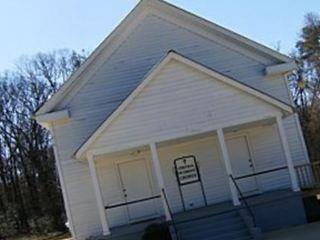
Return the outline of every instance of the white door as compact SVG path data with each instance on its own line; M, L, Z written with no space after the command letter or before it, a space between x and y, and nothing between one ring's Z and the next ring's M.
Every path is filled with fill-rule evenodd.
M227 145L228 151L230 158L232 169L234 177L237 177L255 173L254 172L254 167L249 148L247 138L243 136L232 138L227 140ZM249 195L255 193L258 189L258 188L255 176L237 180L237 182L241 190L244 195Z
M122 189L124 196L125 201L128 203L139 200L145 199L153 196L152 192L151 183L149 177L148 169L146 163L144 159L137 160L120 163L118 164L121 181ZM130 222L142 220L152 217L156 214L154 200L147 200L127 205L128 215Z

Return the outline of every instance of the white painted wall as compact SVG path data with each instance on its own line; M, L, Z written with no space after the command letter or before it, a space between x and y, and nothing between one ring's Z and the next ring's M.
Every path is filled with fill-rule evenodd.
M251 131L247 131L246 133L248 137L249 145L251 151L256 173L257 172L274 168L286 166L285 156L284 156L277 127L274 123L274 125L266 127L257 128ZM286 188L290 187L290 181L289 174L288 170L282 170L280 171L261 175L257 177L258 184L261 191L269 191L275 188Z
M269 59L261 62L247 55L230 49L227 45L227 41L214 41L193 32L157 16L148 15L103 65L77 94L68 96L56 110L68 108L71 114L71 121L67 124L54 127L56 137L57 149L60 155L62 170L69 199L69 204L77 239L84 239L89 236L98 234L102 232L88 167L86 164L75 161L72 156L76 150L94 131L101 122L106 119L131 91L136 87L153 65L157 63L169 49L173 49L223 73L229 75L283 100L288 102L289 100L284 78L264 79L263 72L266 65L276 64ZM301 140L294 140L299 138L296 131L296 126L292 121L285 124L288 135L290 147L295 162L305 162Z
M117 204L126 202L123 195L119 173L117 164L126 161L144 159L147 164L147 168L149 173L152 178L152 196L159 195L159 190L151 164L151 157L150 152L143 151L139 154L133 154L126 153L116 156L101 156L97 157L97 166L100 185L105 206ZM107 210L107 216L109 227L113 227L122 225L128 223L128 217L126 209L126 206ZM157 211L160 216L162 212L161 202L160 200L154 200L158 207Z
M76 239L85 239L91 235L101 234L102 230L100 221L92 183L89 173L89 168L86 162L81 163L72 158L73 150L80 143L81 139L78 138L77 129L70 129L68 125L60 125L53 127L53 129L55 136L55 143L59 154L59 158L55 158L60 160L62 172L65 182L65 187L69 203L68 202L70 213L71 213L74 232Z
M150 139L157 141L157 138L161 139L175 135L190 135L206 131L208 129L215 129L222 126L231 126L237 123L249 121L253 116L259 118L264 118L281 114L280 110L257 98L223 83L195 69L172 59L154 78L117 118L110 125L91 146L91 149L125 145L134 142L148 141Z
M216 135L212 132L212 136L207 136L179 142L162 145L158 149L162 171L165 181L165 186L171 208L175 213L183 210L174 168L174 159L181 157L181 156L194 155L198 163L208 204L212 204L230 200L231 198L227 176L219 149ZM281 166L286 164L283 155L276 126L272 125L256 127L232 133L226 135L226 139L236 136L247 136L256 172ZM150 151L141 151L141 154L131 154L125 153L121 156L99 156L97 165L100 172L98 172L105 205L120 203L124 201L120 185L120 181L117 174L116 162L125 160L145 158L149 164L149 171L154 175L152 171L150 155ZM290 180L287 170L269 174L257 178L259 189L263 192L278 189L290 188ZM186 205L193 204L193 208L202 206L201 190L198 183L182 187ZM107 212L108 223L112 226L122 225L128 223L125 208L119 208ZM153 182L154 195L158 194L158 188L154 177ZM163 214L160 201L158 201L158 207L159 214Z
M230 199L230 192L227 177L222 158L221 158L216 138L214 136L171 146L167 146L159 148L159 152L162 169L165 180L166 189L170 205L175 213L183 210L183 209L175 174L173 160L183 156L194 155L198 162L200 174L202 178L204 188L205 188L206 197L209 204L225 201ZM203 204L203 200L199 184L193 184L188 186L184 186L182 189L183 195L185 199L185 203L187 208L192 204L196 207L201 207Z

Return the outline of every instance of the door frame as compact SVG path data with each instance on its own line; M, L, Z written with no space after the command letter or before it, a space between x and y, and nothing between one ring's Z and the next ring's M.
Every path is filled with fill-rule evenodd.
M246 132L241 132L237 133L232 133L226 134L226 142L233 139L243 137L245 138L248 151L249 156L252 162L253 168L253 173L256 173L256 161L253 152L251 143L249 134ZM252 177L254 178L257 188L257 190L253 192L255 192L258 194L262 193L262 190L261 185L257 176ZM232 164L231 167L232 169Z
M121 176L120 164L124 164L130 162L139 161L143 161L147 170L147 176L149 184L149 185L152 195L155 195L154 185L150 167L149 162L146 157L147 156L143 156L131 158L128 156L121 159L118 159L114 161L115 168L114 166L114 168L116 173L119 190L119 193L121 193L121 197L123 201L123 202L127 202L123 194L123 182ZM146 217L146 219L140 218L142 219L134 220L130 219L130 217L128 205L126 205L125 210L126 208L125 213L128 225L129 224L149 219L151 217ZM157 207L156 200L151 200L152 202L155 214L154 213L153 217L158 217L161 215L160 214Z

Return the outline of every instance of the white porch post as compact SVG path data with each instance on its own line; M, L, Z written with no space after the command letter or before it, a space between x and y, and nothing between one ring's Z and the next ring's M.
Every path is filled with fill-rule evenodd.
M221 129L217 129L218 139L221 151L225 166L228 175L228 179L233 203L235 206L239 206L240 204L240 202L238 196L237 190L234 184L230 178L229 175L233 175L231 164L227 148L224 136L223 130Z
M279 133L280 139L284 153L286 159L289 172L292 186L293 191L298 191L300 190L295 170L288 143L287 139L283 125L283 122L281 116L277 116L276 119Z
M172 220L170 214L169 210L169 206L167 204L163 191L165 188L165 186L163 176L161 170L160 162L157 150L156 144L154 143L150 143L150 148L151 152L154 171L156 175L157 180L160 190L161 197L165 213L166 219L168 221Z
M110 233L106 217L105 210L103 203L103 201L101 191L99 184L97 173L95 165L94 157L93 155L89 155L88 158L90 173L92 179L95 195L99 212L101 224L102 226L104 236L105 235L109 235Z

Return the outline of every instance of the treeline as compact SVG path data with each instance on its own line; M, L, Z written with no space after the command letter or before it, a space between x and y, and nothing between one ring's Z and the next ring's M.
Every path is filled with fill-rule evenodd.
M37 124L33 117L36 110L52 95L74 70L78 68L85 59L85 54L67 50L61 50L45 54L41 53L31 58L23 58L13 71L8 71L0 75L0 239L14 235L30 233L42 233L65 230L65 220L64 209L61 191L59 185L50 138L49 132Z
M314 13L310 13L305 16L305 24L301 32L300 37L296 45L296 51L291 55L295 58L298 65L298 70L289 78L297 111L299 114L303 130L309 153L310 159L313 161L320 161L320 18L318 14Z

